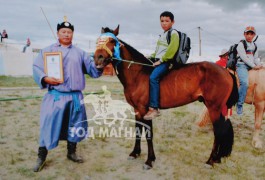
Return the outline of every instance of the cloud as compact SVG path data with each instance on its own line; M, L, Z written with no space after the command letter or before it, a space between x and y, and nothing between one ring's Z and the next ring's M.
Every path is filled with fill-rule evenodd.
M256 7L260 6L264 11L265 5L265 1L263 0L230 0L201 0L199 1L204 1L217 7L221 7L223 11L232 11L236 10L236 11L244 9L246 9L250 6L256 6Z
M208 4L212 5L218 8L220 8L224 11L236 11L248 8L250 6L259 6L264 9L265 9L265 1L263 0L225 0L187 0L193 2L198 2L198 1L207 3ZM173 4L181 2L183 0L141 0L144 1L149 1L157 3L169 4Z
M175 16L175 23L174 27L186 33L192 38L193 48L193 52L197 54L198 44L198 26L202 28L201 34L202 34L203 49L209 53L220 53L221 49L239 41L243 37L242 32L246 25L254 25L261 36L265 28L264 21L264 13L265 1L257 0L250 1L242 0L231 1L225 0L221 1L209 0L114 0L102 0L98 1L92 0L80 0L76 1L72 0L47 0L43 1L29 0L25 2L18 0L11 1L7 1L1 6L0 17L0 31L5 28L9 32L9 37L21 42L25 42L27 37L32 38L32 44L36 42L46 46L55 41L52 32L56 33L56 29L57 23L63 21L63 16L67 14L68 20L75 25L74 42L85 49L95 46L95 42L100 33L101 27L107 27L114 29L120 23L120 32L119 37L137 49L155 49L155 45L159 34L162 33L159 17L162 12L166 10L171 11ZM48 24L40 8L42 7L48 19ZM261 38L259 41L261 48L265 46ZM14 11L16 6L20 7ZM52 31L50 29L49 24L51 25Z

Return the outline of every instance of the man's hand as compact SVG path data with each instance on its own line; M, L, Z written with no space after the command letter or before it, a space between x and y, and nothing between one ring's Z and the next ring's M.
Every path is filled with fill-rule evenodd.
M263 68L263 66L261 65L260 65L253 67L254 70L258 70Z
M160 59L158 62L157 60L154 64L153 62L153 66L157 66L161 64L161 63Z
M62 81L53 77L44 77L43 80L46 84L54 85L58 85L62 83Z

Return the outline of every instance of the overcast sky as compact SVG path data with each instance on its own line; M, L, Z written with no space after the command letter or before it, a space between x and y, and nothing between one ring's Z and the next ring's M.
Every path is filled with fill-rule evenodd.
M5 1L1 0L0 21L0 31L6 29L10 38L20 43L26 42L26 38L30 37L32 44L42 48L47 46L56 41L41 10L41 6L54 32L56 33L56 29L57 23L63 21L63 16L66 15L71 23L75 26L74 43L85 50L95 47L95 42L100 33L101 27L109 27L113 29L120 23L120 33L118 37L139 50L154 50L156 41L162 30L160 26L159 17L161 13L166 10L171 11L175 16L175 21L174 28L187 33L191 37L192 45L192 55L198 55L198 27L202 27L202 55L218 55L223 48L228 48L231 44L239 42L243 37L244 28L249 25L255 26L259 37L257 43L260 49L265 49L265 0L166 0L7 0Z

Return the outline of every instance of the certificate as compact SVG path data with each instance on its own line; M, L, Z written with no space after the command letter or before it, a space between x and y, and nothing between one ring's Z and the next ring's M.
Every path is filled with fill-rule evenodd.
M45 72L48 77L53 77L58 79L62 82L64 82L63 72L62 59L62 53L60 52L47 52L45 53L44 54L44 58Z

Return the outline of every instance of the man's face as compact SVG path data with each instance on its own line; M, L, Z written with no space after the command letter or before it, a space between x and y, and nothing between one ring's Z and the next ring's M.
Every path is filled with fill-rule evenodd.
M71 29L67 28L61 28L57 33L58 39L59 37L59 41L62 45L66 45L66 46L71 44L72 43L73 35L73 31Z
M171 21L170 17L164 16L163 15L160 19L160 23L163 30L166 31L167 31L173 26L174 22L175 21Z
M255 37L255 33L251 31L244 33L245 38L247 42L252 42L254 37Z

